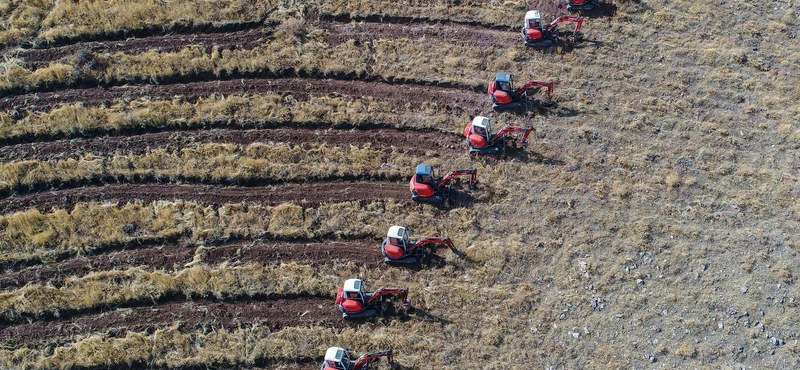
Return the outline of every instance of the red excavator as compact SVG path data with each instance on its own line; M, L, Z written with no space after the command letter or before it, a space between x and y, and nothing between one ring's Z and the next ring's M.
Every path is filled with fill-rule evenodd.
M392 306L393 299L398 299L406 311L411 307L411 301L407 299L409 288L382 288L372 293L363 292L363 280L357 279L347 279L343 287L338 287L335 303L343 314L343 318L348 319L362 319L377 315L384 315Z
M486 154L504 154L506 150L508 138L507 134L512 133L522 133L521 143L525 148L527 145L527 138L533 129L529 127L507 126L494 134L491 134L490 128L491 120L487 117L479 116L474 118L472 122L466 126L464 133L469 147L469 153Z
M527 46L554 44L558 42L558 33L556 28L559 23L566 22L573 22L577 24L574 32L573 42L577 42L580 38L580 29L584 18L580 16L570 15L564 15L558 18L545 27L542 21L540 10L531 10L526 13L525 18L525 22L522 31L522 36Z
M498 72L494 80L489 83L488 91L493 103L493 109L496 111L503 111L527 109L527 90L532 87L547 87L547 99L543 104L548 105L552 103L551 99L555 84L551 81L541 81L533 80L528 82L518 89L514 89L513 84L513 74L506 72Z
M371 353L363 355L354 360L351 360L351 355L348 350L340 347L329 347L325 354L324 361L320 370L368 370L372 364L379 361L381 357L386 357L388 362L392 369L397 368L397 362L393 359L393 350L388 350Z
M567 0L567 11L590 11L599 6L599 1L595 0Z
M410 230L404 227L395 225L389 228L388 234L382 245L382 252L385 257L385 263L390 264L418 264L423 262L425 258L425 254L428 247L433 248L437 245L444 245L450 248L451 251L458 255L462 254L461 249L456 249L452 242L449 238L428 237L415 241L409 240Z
M470 185L473 186L476 182L477 169L464 169L449 172L442 180L436 180L433 171L433 166L429 164L421 164L416 167L415 175L410 180L409 184L412 195L412 200L419 202L424 202L436 205L445 205L449 200L450 192L451 188L450 181L457 176L470 175Z

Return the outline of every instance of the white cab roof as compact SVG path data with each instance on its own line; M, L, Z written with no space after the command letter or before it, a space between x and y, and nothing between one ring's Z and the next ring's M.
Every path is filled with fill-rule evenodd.
M397 238L402 239L405 232L405 228L404 227L395 225L395 226L390 227L387 236L391 238Z
M329 347L326 352L325 357L325 361L329 361L340 362L342 359L345 349L344 349L340 347Z
M343 289L346 292L360 292L362 284L362 280L358 279L347 279L345 283Z
M541 14L540 10L530 10L532 11L528 11L525 16L525 20L538 19L540 20L541 18Z
M478 116L473 119L472 124L474 126L478 127L487 128L489 124L490 119L487 117L482 116Z

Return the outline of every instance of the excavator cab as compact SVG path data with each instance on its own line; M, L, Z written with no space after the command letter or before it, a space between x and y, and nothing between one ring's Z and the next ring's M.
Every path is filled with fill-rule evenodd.
M525 16L524 26L522 32L523 37L527 45L528 44L534 42L540 41L545 34L545 29L543 24L540 10L531 10L526 13Z
M363 280L357 279L348 279L345 283L343 288L344 296L346 300L357 300L361 302L365 301L364 300L363 287Z
M382 252L385 258L385 263L390 264L415 264L421 262L424 255L424 248L413 249L414 243L409 240L410 230L404 227L395 225L389 228L386 238L382 244Z
M489 83L488 93L491 97L494 104L501 104L499 105L509 104L516 100L515 97L515 92L513 88L513 74L506 72L498 72L494 80Z
M425 201L429 198L434 198L438 189L438 185L434 173L433 166L429 164L421 164L416 167L415 173L410 182L410 188L413 200L420 200Z
M433 166L429 164L421 164L416 167L415 176L416 174L416 182L420 184L424 184L432 186L436 185Z
M402 248L403 250L407 249L409 242L408 234L407 229L401 226L394 225L390 228L387 234L387 237L385 241L387 245L389 245Z
M324 360L321 370L350 370L352 365L352 360L350 360L349 355L346 349L338 347L331 347L327 349Z
M472 123L467 126L464 133L467 139L467 142L470 147L485 147L490 140L490 125L491 121L488 117L478 116L473 119Z

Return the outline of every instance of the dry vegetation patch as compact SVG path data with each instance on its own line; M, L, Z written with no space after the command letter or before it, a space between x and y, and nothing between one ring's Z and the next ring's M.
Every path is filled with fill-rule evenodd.
M415 271L396 269L357 272L374 282L408 284L423 313L418 320L384 322L338 331L322 328L290 328L274 334L262 329L188 334L175 330L108 340L95 336L49 352L26 349L0 351L0 357L8 367L59 368L140 363L178 367L202 364L253 364L302 357L313 363L329 344L366 351L395 347L404 367L462 368L476 364L565 368L735 367L798 368L797 276L800 180L798 174L798 42L797 11L792 4L767 1L729 1L721 3L652 0L621 3L614 17L588 19L584 30L588 41L572 50L535 51L514 45L474 48L433 40L421 49L419 39L375 39L368 42L343 42L333 49L313 23L316 13L280 8L282 38L256 50L209 51L191 46L181 52L99 55L103 67L73 76L69 67L57 64L32 72L9 60L1 71L3 89L35 88L51 83L160 80L172 76L225 76L232 73L298 73L345 78L401 79L482 89L493 72L508 70L520 77L557 80L558 106L541 116L508 119L536 127L536 138L524 153L505 160L472 160L464 156L442 164L450 168L478 166L482 195L468 206L439 214L387 203L307 208L287 204L278 211L288 222L265 222L277 208L204 208L182 203L116 206L87 205L82 219L63 211L6 215L26 233L0 236L8 255L46 253L50 250L95 246L107 235L100 226L84 231L86 220L104 219L113 231L136 219L148 220L147 235L186 232L199 239L238 233L278 233L277 227L288 235L341 231L382 236L390 223L418 225L417 233L453 236L469 258L448 257L444 268ZM386 15L516 23L529 4L488 2L448 3L335 2L333 15L365 10L369 16L385 9ZM11 179L25 178L27 168L7 163ZM232 154L220 161L220 168L240 165ZM93 212L131 208L131 216ZM328 169L352 163L340 156ZM299 220L314 220L319 224L300 225Z
M60 208L44 213L37 210L24 211L2 216L0 222L2 262L6 264L33 258L46 261L63 253L86 254L121 243L135 245L142 241L177 238L183 236L196 243L226 239L268 237L290 239L295 238L310 239L322 237L380 237L391 224L422 225L433 216L402 213L406 203L384 202L361 203L353 202L326 204L315 207L305 207L289 204L272 207L268 206L239 204L222 206L202 206L192 202L174 201L176 202L159 201L148 204L129 203L120 205L100 203L78 203L71 212ZM430 225L421 230L429 230Z
M81 103L66 105L44 112L31 113L19 118L13 112L0 114L0 136L9 142L26 141L37 138L94 136L99 134L174 129L201 128L213 124L228 127L272 127L278 125L292 127L321 127L362 128L379 127L421 129L434 129L457 133L462 129L462 123L469 119L465 116L450 116L445 108L434 103L410 106L403 110L369 96L314 96L298 100L292 94L249 95L209 96L192 103L178 99L170 100L119 102L107 107L97 106L85 106Z

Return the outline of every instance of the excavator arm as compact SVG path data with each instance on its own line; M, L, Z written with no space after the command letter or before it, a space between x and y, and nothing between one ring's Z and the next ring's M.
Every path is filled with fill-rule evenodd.
M519 88L515 93L516 96L520 95L529 88L534 87L547 87L547 91L548 101L552 100L551 99L554 88L554 83L551 81L538 81L534 80L528 82L524 85Z
M368 299L367 304L373 303L375 301L379 298L384 296L395 295L400 299L402 303L406 304L409 290L408 288L381 288L373 293L369 300Z
M422 246L426 244L442 244L448 246L456 255L461 255L462 251L454 246L450 238L427 237L420 240L416 242L412 248L416 248Z
M492 137L492 141L496 140L504 135L512 132L523 133L523 136L521 142L526 145L527 141L527 138L533 129L529 127L507 126L498 132Z
M477 169L459 169L461 170L452 171L446 175L440 182L437 186L441 187L445 185L455 177L460 176L470 175L470 185L474 185L476 182Z
M580 31L584 17L580 16L572 15L563 15L555 20L547 27L547 31L553 31L558 24L564 22L572 22L576 23L576 27L574 31L574 40L576 43L580 36Z
M372 361L378 360L382 357L386 357L390 365L394 366L395 362L393 358L393 350L386 350L367 354L363 355L354 361L352 370L356 370L365 369Z

